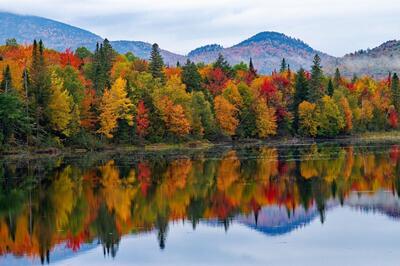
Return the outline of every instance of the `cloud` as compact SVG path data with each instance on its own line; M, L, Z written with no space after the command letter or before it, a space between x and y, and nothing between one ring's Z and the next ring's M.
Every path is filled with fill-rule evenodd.
M12 12L42 16L57 20L90 30L102 36L114 40L118 39L141 40L151 42L158 42L162 48L181 53L185 53L201 45L212 43L218 43L224 46L230 46L260 31L272 30L281 32L303 40L316 49L335 55L341 55L356 50L375 46L389 39L395 39L399 36L398 27L400 20L400 4L395 0L329 0L301 0L272 1L258 0L204 0L200 1L182 0L132 0L23 0L1 0L0 9Z

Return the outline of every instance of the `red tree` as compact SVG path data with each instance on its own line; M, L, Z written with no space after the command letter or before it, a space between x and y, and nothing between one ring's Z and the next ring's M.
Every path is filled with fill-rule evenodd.
M137 107L136 126L136 133L142 138L147 134L147 130L150 124L148 116L148 110L145 106L144 102L142 100L140 101L139 102Z

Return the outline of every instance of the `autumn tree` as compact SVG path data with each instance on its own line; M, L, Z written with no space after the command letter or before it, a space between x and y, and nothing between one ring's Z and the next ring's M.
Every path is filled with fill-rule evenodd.
M72 119L71 110L71 106L74 104L71 97L67 90L64 89L64 85L62 79L53 72L51 79L51 93L49 105L49 111L50 122L52 129L65 135L65 136L69 136L70 134L68 127Z
M316 119L316 115L315 113L316 109L316 105L312 103L305 101L304 101L299 105L298 109L299 121L299 133L304 136L308 136L315 137L317 134L318 127L318 123Z
M105 91L101 100L99 111L100 111L100 129L96 132L103 134L108 138L112 138L117 125L118 120L123 119L127 121L129 125L132 125L133 116L131 112L132 104L130 100L127 95L126 88L126 79L118 78L115 82L110 89Z
M92 67L90 77L92 81L93 87L98 95L102 95L103 91L111 87L111 71L113 63L115 56L115 52L112 47L109 41L106 38L101 45L97 43L95 53L94 51Z
M168 131L174 135L178 137L182 137L189 134L191 128L188 120L185 114L184 109L181 104L176 104L167 96L163 96L155 99L155 104L158 110L161 114L162 120L163 120Z
M255 101L254 105L254 109L256 116L256 125L258 137L262 138L266 138L268 136L272 135L276 135L277 131L277 126L275 114L275 110L274 109L267 106L267 102L264 98L260 97Z
M237 118L237 112L238 112L237 108L222 96L217 96L214 100L214 104L215 116L218 123L218 124L224 133L229 136L235 135L235 132L239 122Z
M316 118L318 122L318 127L317 134L322 137L333 137L339 134L345 127L345 122L342 114L339 109L339 108L332 98L326 95L322 99L322 101L318 103L316 113Z
M148 132L147 131L150 125L148 110L145 105L143 101L142 100L138 103L137 107L136 122L136 132L141 139L142 139L146 136Z
M165 75L163 71L164 64L163 59L160 53L160 50L158 44L154 43L152 47L152 49L150 59L150 66L149 64L150 71L153 77L153 78L160 79L161 83L165 83Z

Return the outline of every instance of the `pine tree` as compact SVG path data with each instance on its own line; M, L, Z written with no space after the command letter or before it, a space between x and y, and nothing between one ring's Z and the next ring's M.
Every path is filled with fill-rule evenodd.
M36 129L35 127L37 141L39 141L40 132L43 127L47 125L46 121L49 115L46 112L48 105L50 97L50 78L44 56L44 46L41 40L37 43L34 39L32 54L32 61L29 72L30 74L31 86L29 86L28 95L30 99L31 105L31 110L33 111L36 123Z
M309 91L308 96L308 101L314 103L321 99L325 93L325 88L323 84L323 73L321 65L321 60L318 54L316 54L313 61L313 65L311 71L311 75Z
M399 78L397 74L398 73L394 73L392 79L391 85L392 99L393 104L395 108L398 113L400 112L400 91Z
M281 62L280 71L280 73L284 73L287 69L287 64L285 58L283 58Z
M333 84L332 79L329 79L327 87L327 94L330 96L332 96L334 92L334 88L335 89Z
M353 83L354 84L358 79L357 75L354 73L352 78L351 83Z
M12 89L12 80L11 73L9 65L8 65L4 68L3 73L3 75L2 80L0 84L0 89L7 93L8 92Z
M257 71L254 67L252 60L252 58L250 58L249 65L249 73L251 74L255 77L257 77Z
M105 89L111 89L111 71L113 63L115 56L115 52L112 47L109 41L105 39L102 44L96 44L96 48L95 52L93 56L93 68L91 76L92 83L95 90L98 95L102 95Z
M152 74L153 78L158 79L164 84L166 80L165 75L163 71L164 64L163 59L160 53L160 50L158 44L154 43L156 44L153 44L151 53L150 64L149 66L151 74Z
M306 76L306 74L303 68L300 68L296 75L295 86L295 93L293 98L293 102L291 108L291 110L294 114L294 122L293 129L297 131L298 129L299 122L298 109L299 106L302 102L307 100L309 92L309 85Z
M218 56L217 60L214 62L213 67L215 69L219 68L219 69L223 71L225 75L231 78L232 78L234 74L233 72L234 72L232 68L225 58L224 58L222 54L220 53Z
M186 63L182 68L182 81L186 86L187 91L189 92L196 91L200 91L201 89L201 81L202 81L200 73L198 71L196 64L192 62L188 59Z
M341 80L341 76L340 72L338 68L336 68L334 77L333 84L334 89L338 89L338 88L340 85Z

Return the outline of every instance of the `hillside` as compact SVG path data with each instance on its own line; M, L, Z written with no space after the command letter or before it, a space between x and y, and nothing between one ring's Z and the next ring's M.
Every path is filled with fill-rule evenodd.
M5 43L6 39L11 38L15 38L17 42L22 44L31 43L33 39L42 39L47 47L61 51L67 48L77 49L77 47L84 46L93 50L97 42L101 42L103 38L91 32L53 20L35 16L28 16L13 14L5 12L0 12L0 25L3 25L0 29L0 43ZM123 53L131 51L136 55L144 59L149 59L151 48L151 43L136 41L112 41L111 44L118 52ZM185 60L185 57L166 51L162 50L162 54L166 62L170 64L176 64L176 62Z
M337 58L316 50L304 42L277 32L266 31L257 34L231 47L225 48L217 44L211 44L197 48L185 55L179 55L162 49L161 53L167 65L175 65L177 61L183 63L188 59L197 62L212 63L221 52L232 65L242 62L248 62L251 57L255 66L261 74L266 74L279 69L282 58L286 59L293 71L301 67L308 69L311 65L313 57L316 53L320 55L325 72L333 74L336 67L340 69L343 75L347 76L368 74L378 78L386 76L390 72L400 72L400 41L395 40L386 42L374 49L362 50ZM47 47L61 51L70 48L74 49L78 47L83 46L94 49L96 43L103 41L102 37L86 30L56 21L40 17L19 15L0 11L0 43L4 43L9 38L16 38L19 43L31 43L33 39L42 39ZM140 41L117 40L110 42L117 52L124 53L130 51L140 58L149 59L151 48L151 43Z
M326 70L331 73L335 67L339 67L343 75L350 76L354 74L359 75L370 75L377 78L381 78L387 76L389 72L395 72L400 73L400 41L394 40L386 42L379 46L372 49L358 51L347 55L337 60L336 64L326 65Z
M25 16L2 12L0 12L0 23L1 27L0 32L0 42L4 43L7 38L15 38L21 44L31 43L33 39L41 39L45 42L46 46L58 50L63 50L70 47L70 48L74 49L80 46L84 46L94 49L96 42L102 41L101 37L95 34L85 30L52 20L40 17L32 16Z
M273 32L261 32L229 48L222 49L222 47L213 45L204 47L200 51L197 49L189 53L189 58L196 62L204 62L209 63L215 60L220 52L223 54L231 64L236 64L242 61L247 63L251 57L255 66L259 71L261 73L269 73L275 69L279 69L282 58L285 58L290 65L292 69L297 69L301 67L308 68L310 67L314 56L317 52L321 56L323 63L334 61L334 58L328 55L315 50L305 43L303 41L289 37L281 33Z

